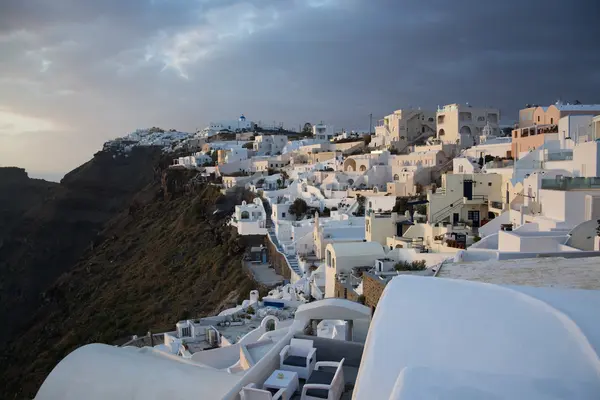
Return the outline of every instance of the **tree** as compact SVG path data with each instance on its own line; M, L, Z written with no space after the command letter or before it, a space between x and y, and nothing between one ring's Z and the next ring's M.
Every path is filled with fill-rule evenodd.
M358 193L357 198L358 206L357 211L353 213L355 217L356 216L364 216L365 214L365 206L366 198L363 196L359 194Z
M312 124L310 122L306 122L303 127L302 132L305 133L311 133L312 131Z
M415 206L415 211L418 213L422 215L427 215L427 206L424 204L419 204Z
M394 269L397 271L421 271L426 269L426 262L425 260L421 260L419 261L415 261L409 262L405 261L401 261L396 264L395 263Z
M289 212L290 214L295 216L296 220L301 220L302 218L306 213L308 209L308 205L307 205L306 201L300 198L296 198L292 204L289 208Z
M396 197L396 202L391 212L395 212L401 214L405 213L405 212L408 208L408 198L406 197Z

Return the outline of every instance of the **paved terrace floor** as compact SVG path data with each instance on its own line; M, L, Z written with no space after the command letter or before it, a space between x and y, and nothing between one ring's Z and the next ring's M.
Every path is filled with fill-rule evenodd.
M437 277L442 278L460 279L507 285L520 285L538 287L551 287L600 290L600 257L578 258L563 258L553 257L551 258L543 258L495 261L487 261L447 264L442 267Z
M267 286L274 286L282 284L284 279L282 276L277 274L274 269L267 263L262 264L253 263L245 261L247 268L251 271L253 275L255 280Z

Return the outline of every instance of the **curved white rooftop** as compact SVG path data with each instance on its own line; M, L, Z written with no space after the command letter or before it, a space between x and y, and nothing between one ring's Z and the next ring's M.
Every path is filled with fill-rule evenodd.
M239 376L193 364L182 359L167 355L149 348L118 347L102 344L89 344L74 351L59 363L45 380L34 399L39 400L68 400L145 399L221 399L240 380Z
M304 304L298 307L295 314L295 320L306 321L313 319L328 319L347 320L370 319L371 315L370 308L354 301L338 298L326 298L326 299Z
M331 250L334 256L352 257L357 256L367 256L372 255L380 257L386 256L385 255L383 248L381 244L377 242L340 242L336 243L331 243L327 245L327 248Z
M597 311L600 307L600 291L500 286L467 281L409 276L398 276L388 284L380 300L369 331L354 393L356 399L411 399L432 398L457 399L571 399L597 399L600 392L600 325Z

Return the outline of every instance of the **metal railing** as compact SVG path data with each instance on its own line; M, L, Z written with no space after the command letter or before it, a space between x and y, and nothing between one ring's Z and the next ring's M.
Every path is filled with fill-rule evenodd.
M491 208L500 209L500 210L503 209L503 203L499 201L491 201L490 200L489 205Z
M438 222L443 219L447 216L449 216L453 210L463 205L463 197L462 197L454 201L447 206L437 212L433 215L432 216L430 223L434 223Z
M564 177L557 179L542 179L541 184L541 189L559 190L563 190L565 191L569 190L588 189L600 189L600 178L596 177L587 178L583 177L577 177L573 178L569 177Z
M547 153L545 157L545 161L558 161L573 160L573 151L560 151L562 152Z

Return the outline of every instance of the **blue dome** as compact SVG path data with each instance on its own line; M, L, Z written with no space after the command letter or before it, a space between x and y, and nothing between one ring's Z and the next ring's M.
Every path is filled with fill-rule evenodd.
M240 121L244 121L246 119L244 115L242 114L239 118Z

